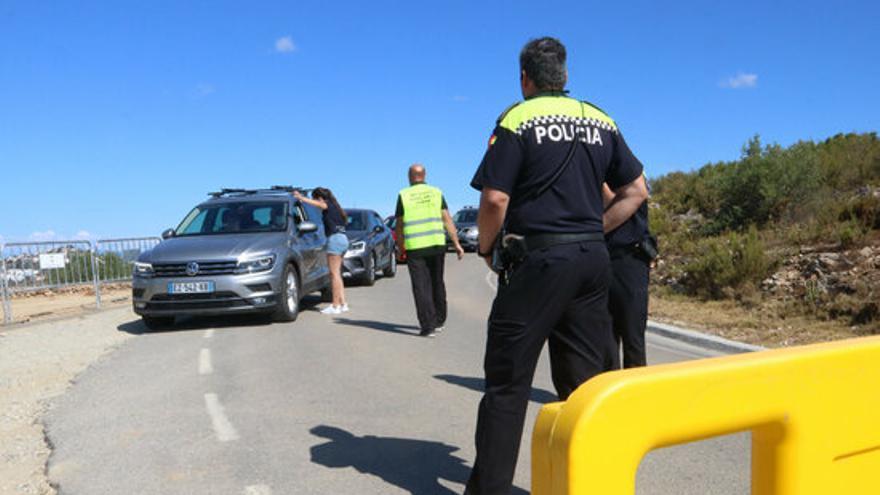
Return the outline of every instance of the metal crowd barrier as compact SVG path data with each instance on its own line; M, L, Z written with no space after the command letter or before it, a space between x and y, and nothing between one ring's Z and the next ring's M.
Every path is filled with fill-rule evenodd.
M880 382L880 336L607 373L591 379L574 392L567 401L545 405L537 419L532 439L532 493L536 495L589 494L630 495L635 492L636 473L643 456L653 449L751 429L752 433L751 494L758 495L880 494L880 398L875 385Z
M157 237L97 240L94 247L96 253L98 280L102 282L122 282L131 280L133 264L141 253L154 247L162 240Z
M133 262L140 253L153 247L160 242L159 237L99 240L94 242L79 240L0 244L0 296L3 312L3 323L9 323L13 320L12 299L15 294L89 285L94 288L97 308L101 306L101 284L108 282L123 282L131 279Z

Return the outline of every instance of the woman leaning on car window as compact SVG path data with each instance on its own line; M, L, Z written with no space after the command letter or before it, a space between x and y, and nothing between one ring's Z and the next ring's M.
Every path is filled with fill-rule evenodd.
M294 191L293 195L300 201L310 204L322 210L322 217L325 233L327 237L327 253L329 269L331 274L332 304L320 312L324 314L339 314L350 310L345 300L344 289L341 271L342 258L349 246L349 242L345 232L347 217L345 212L340 206L332 191L326 188L318 187L312 191L312 198L305 197L298 191Z

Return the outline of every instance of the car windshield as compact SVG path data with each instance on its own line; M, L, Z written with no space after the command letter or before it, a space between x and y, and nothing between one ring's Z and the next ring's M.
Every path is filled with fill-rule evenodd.
M363 231L367 230L366 215L362 212L353 211L351 212L346 212L348 219L347 218L346 230L355 231Z
M475 223L477 220L477 210L473 209L469 210L465 210L457 212L454 219L454 223Z
M284 231L287 227L287 202L229 202L201 205L195 208L188 214L175 231L175 235L180 236L245 233Z

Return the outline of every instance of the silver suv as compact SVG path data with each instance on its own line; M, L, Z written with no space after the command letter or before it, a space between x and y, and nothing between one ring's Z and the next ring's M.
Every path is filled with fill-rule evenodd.
M479 231L477 223L477 219L478 209L471 206L466 206L454 214L453 220L458 234L458 236L463 249L477 251L479 248Z
M140 256L135 264L133 282L133 309L150 329L170 326L179 315L210 315L253 312L271 313L278 321L292 321L297 318L302 296L320 290L325 298L329 293L330 282L320 210L295 200L290 193L294 188L277 186L267 190L224 189L193 209L175 229L168 229L163 234L163 242Z

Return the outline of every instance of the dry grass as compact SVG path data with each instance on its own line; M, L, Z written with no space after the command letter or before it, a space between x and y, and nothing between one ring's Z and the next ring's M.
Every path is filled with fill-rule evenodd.
M654 320L697 330L737 341L769 347L782 347L851 338L872 334L871 327L851 327L839 321L822 321L803 316L782 317L778 315L784 311L777 311L770 303L747 308L733 300L705 301L678 295L652 291L649 310L649 317Z

